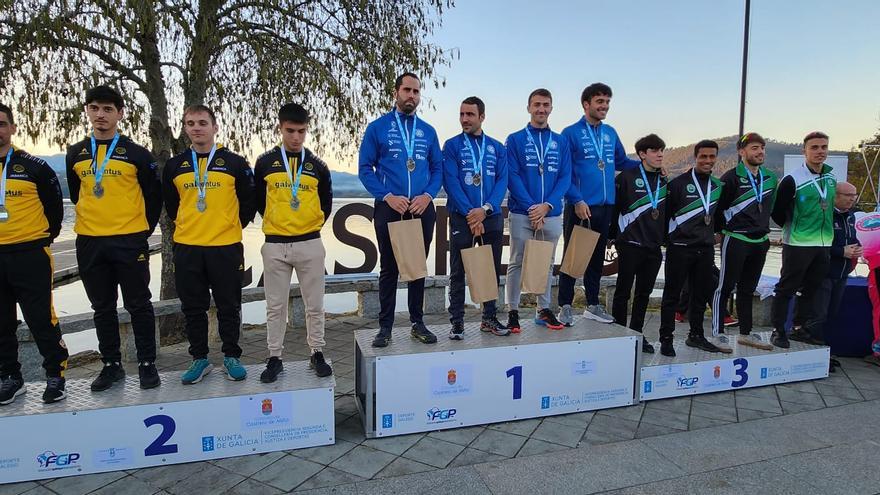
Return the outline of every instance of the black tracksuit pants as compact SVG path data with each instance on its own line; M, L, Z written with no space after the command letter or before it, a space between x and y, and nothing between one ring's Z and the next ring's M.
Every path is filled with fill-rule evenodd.
M830 262L830 248L825 247L799 246L783 245L782 254L782 264L780 280L775 286L771 317L774 329L784 333L791 298L800 291L798 301L798 319L803 323L811 320L813 314L812 307L815 294L827 273Z
M208 311L212 296L217 310L218 327L224 357L240 358L242 351L238 344L241 324L241 299L244 268L243 244L238 243L225 246L197 246L174 244L174 260L176 285L186 323L186 331L190 345L189 352L193 359L202 359L208 356Z
M450 268L449 305L450 323L463 322L464 318L465 282L466 278L461 254L461 250L473 247L474 240L467 222L466 216L456 213L452 213L449 218L450 226ZM503 219L501 215L494 215L482 221L486 232L476 240L478 244L491 246L497 283L500 274L501 266L503 235ZM496 300L483 302L482 309L483 319L496 317Z
M721 246L721 262L718 286L713 294L712 307L713 311L712 315L713 333L723 333L724 326L723 318L729 297L736 287L736 307L739 324L739 332L743 335L749 335L752 329L753 320L752 313L752 299L763 269L769 247L769 240L758 243L746 242L730 236L724 236Z
M626 325L627 317L627 308L634 281L635 283L629 328L642 332L647 307L662 261L661 248L647 248L623 242L616 244L618 255L618 272L612 307L612 315L617 324Z
M667 247L665 266L665 281L661 305L660 342L672 341L675 324L674 316L682 288L686 282L690 280L690 297L688 313L691 335L703 335L703 319L705 307L711 296L714 286L711 274L714 261L714 246L674 246Z
M121 356L117 307L118 293L121 288L124 308L131 314L132 325L139 362L152 362L156 360L155 327L155 317L151 301L148 239L145 232L127 235L96 237L79 235L76 240L76 253L80 276L94 312L94 322L99 343L99 348L104 362L121 362Z
M17 315L16 302L21 308L24 319L43 358L43 364L47 377L55 377L62 376L67 365L68 353L62 339L61 332L52 302L53 266L51 254L48 247L35 247L26 249L0 253L0 377L20 376L21 365L18 360Z
M574 211L574 205L566 205L563 217L564 249L567 249L569 240L575 224L577 222L599 233L599 239L583 276L586 300L587 305L599 305L599 297L600 281L604 266L608 232L613 215L614 205L590 205L591 216L588 222L580 222ZM559 272L558 302L559 306L572 304L576 279L567 274Z

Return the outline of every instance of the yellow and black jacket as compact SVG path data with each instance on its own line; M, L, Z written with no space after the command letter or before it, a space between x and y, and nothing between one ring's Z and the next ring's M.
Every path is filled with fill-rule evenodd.
M284 243L308 240L320 237L320 230L330 215L332 202L332 185L331 176L328 166L309 150L305 148L305 157L297 196L300 201L300 207L295 212L290 206L292 195L291 188L292 184L282 163L283 158L280 152L280 147L276 146L258 158L255 168L256 196L257 210L263 218L262 228L268 243ZM300 153L287 152L290 170L295 174L299 167Z
M252 221L255 215L254 184L253 172L244 158L219 145L209 169L206 197L207 211L199 212L196 207L198 195L190 150L173 157L165 165L163 176L163 193L167 215L175 222L174 243L195 246L224 246L239 243L242 239L242 228ZM208 153L197 153L200 176L204 177Z
M71 201L76 205L76 221L73 230L80 235L101 237L139 233L152 233L157 225L162 209L161 185L159 180L156 161L150 152L126 136L121 136L105 169L102 182L106 194L100 198L95 197L93 190L95 183L90 137L68 147L66 159L67 177ZM112 140L97 140L97 166L103 162L107 148Z
M6 201L5 205L9 213L9 220L0 224L0 252L7 252L39 247L49 246L60 233L63 215L63 198L59 181L54 171L45 161L13 147L14 151L10 161L5 193ZM5 155L0 160L0 172L2 169Z

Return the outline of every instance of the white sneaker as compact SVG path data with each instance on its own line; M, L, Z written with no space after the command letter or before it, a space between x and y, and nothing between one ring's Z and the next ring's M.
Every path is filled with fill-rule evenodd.
M567 327L571 327L573 323L573 318L571 305L563 305L557 317L558 321Z
M606 312L604 308L600 305L589 305L586 309L583 314L584 317L603 323L614 323L614 318Z
M737 339L738 344L753 347L758 349L770 351L773 350L773 345L763 341L759 335L755 334L751 334L747 335L739 335Z

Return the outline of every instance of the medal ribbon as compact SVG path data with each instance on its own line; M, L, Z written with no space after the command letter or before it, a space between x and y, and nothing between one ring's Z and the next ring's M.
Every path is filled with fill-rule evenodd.
M710 203L712 188L712 181L710 176L708 179L708 184L707 191L704 196L704 194L697 180L694 167L691 170L692 179L698 193L704 210L706 215L710 215Z
M396 120L407 155L407 159L414 159L414 153L416 136L417 120L417 114L413 113L413 126L411 134L402 123L398 112L396 109L391 112L393 112Z
M652 206L652 209L656 210L658 206L659 202L659 196L660 176L658 173L656 182L655 191L652 193L649 182L645 172L644 165L639 167L643 181L644 180L648 196Z
M92 167L92 170L94 174L96 186L101 184L106 166L111 158L120 137L118 133L115 134L111 144L107 147L105 155L100 166L97 165L97 145L94 133L91 136Z
M546 156L550 149L553 141L553 136L552 132L549 133L549 137L546 149L543 144L540 132L538 132L539 137L539 141L541 145L540 152L538 149L538 145L534 139L527 125L525 129L528 136L532 144L535 148L536 153L538 156L539 164L542 168L545 162Z
M468 138L467 134L463 133L464 142L469 151L472 158L473 166L475 175L481 175L483 161L484 161L486 145L486 138L484 135L480 148L479 159L477 156Z
M812 184L816 189L819 195L822 202L825 204L827 196L827 187L821 189L816 179L813 175L812 171L804 164L804 168L808 170L811 175L811 180L810 178ZM821 170L819 175L821 178Z
M585 117L584 122L597 154L598 160L604 161L604 144L602 128L602 122L599 123L599 129L598 142L595 132L592 127L589 123ZM601 147L599 143L602 143Z
M8 174L8 170L14 150L15 149L11 146L6 155L2 173L2 178L0 178L0 206L5 207L6 197L6 187Z
M294 173L291 169L288 160L288 158L285 147L283 144L279 146L283 160L283 163L289 179L291 183L291 197L296 200L298 193L298 189L301 179L303 166L305 155L305 148L303 147L300 153L298 168L295 174L295 180L294 177Z
M207 158L206 166L205 170L204 177L200 177L201 174L199 169L198 158L195 150L191 149L194 176L195 182L198 192L198 197L203 200L205 199L210 165L212 161L217 148L216 144L214 144L211 149Z
M755 180L747 166L746 168L746 175L747 175L752 189L756 197L758 204L762 202L764 186L764 178L763 173L760 167L758 169L759 181L759 185L756 185Z

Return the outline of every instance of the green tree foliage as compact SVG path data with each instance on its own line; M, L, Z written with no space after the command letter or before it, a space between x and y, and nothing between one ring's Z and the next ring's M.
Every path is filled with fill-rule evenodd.
M880 179L880 157L876 157L880 152L880 148L866 148L858 147L851 150L848 154L848 181L854 185L861 194L858 200L859 207L864 211L873 211L880 200L873 192L878 186L878 179ZM862 145L880 145L880 131L874 137L866 140ZM867 168L872 164L874 168L869 178ZM870 179L871 184L864 184ZM864 159L867 158L867 166Z

